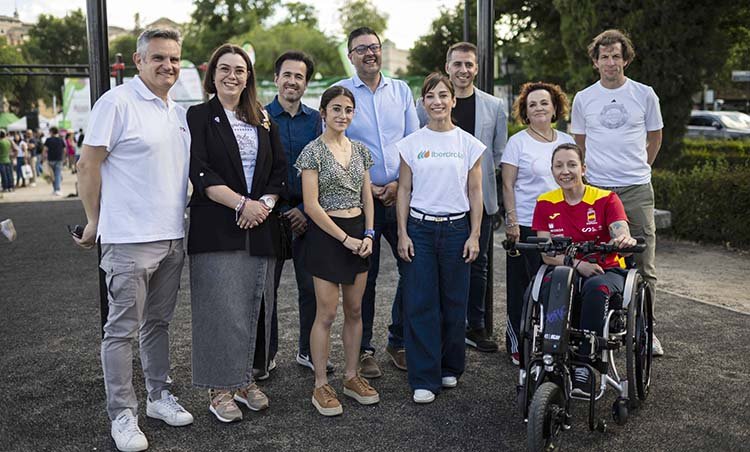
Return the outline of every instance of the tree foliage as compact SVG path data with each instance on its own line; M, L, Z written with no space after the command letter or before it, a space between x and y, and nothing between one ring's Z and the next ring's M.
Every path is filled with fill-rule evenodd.
M133 77L137 72L132 56L135 53L137 45L137 36L134 34L126 34L117 37L109 42L109 51L110 63L112 64L116 62L116 54L121 53L125 66L124 77Z
M420 37L415 43L409 54L408 74L413 75L425 75L435 71L443 71L445 66L445 55L450 45L463 40L463 25L464 5L461 1L458 6L453 9L441 8L440 14L432 23L429 33ZM476 0L470 0L470 41L476 42Z
M325 77L341 74L344 72L337 50L337 44L335 39L326 35L318 29L310 27L304 23L292 23L285 22L266 28L258 28L248 33L233 38L232 42L241 45L248 41L254 46L256 53L255 71L258 79L273 80L274 70L273 65L277 57L287 50L301 50L312 56L315 63L315 72Z
M85 17L81 9L77 9L60 18L44 14L39 16L37 23L33 25L29 31L29 40L23 47L23 52L27 57L27 61L38 64L88 64L87 30ZM42 97L46 100L51 99L53 94L60 98L62 93L63 77L48 77L41 83L34 81L27 83L24 99L18 99L23 103L30 105L36 102L37 97ZM33 96L39 85L43 86L41 96Z
M187 28L183 46L183 58L189 59L197 64L208 60L212 51L220 45L227 42L234 36L249 32L256 28L260 27L262 21L273 14L275 7L279 4L279 0L194 0L195 9L191 17L191 21Z
M347 35L354 29L366 26L374 30L382 38L386 28L389 15L378 10L371 0L347 0L338 10L340 17L341 26L344 34Z
M300 2L289 2L284 4L284 7L288 13L287 18L282 22L293 24L304 24L311 28L317 28L318 26L317 12L314 6Z

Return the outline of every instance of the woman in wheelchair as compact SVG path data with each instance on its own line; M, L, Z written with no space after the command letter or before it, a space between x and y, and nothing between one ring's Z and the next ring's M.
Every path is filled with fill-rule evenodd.
M608 243L620 249L635 246L637 241L631 237L624 208L617 194L585 184L586 168L583 151L574 144L561 144L552 153L552 174L560 188L544 194L538 198L531 226L539 238L570 237L573 242L594 241L598 243ZM578 328L602 335L610 301L618 294L622 294L626 274L621 256L616 253L602 255L574 256L573 265L580 279L580 313ZM573 381L573 394L588 395L592 377L587 367L576 367ZM564 265L564 255L551 256L542 254L543 263L553 266ZM592 355L591 344L584 341L580 349L581 361L597 365L587 357ZM540 296L545 303L549 284L543 284Z

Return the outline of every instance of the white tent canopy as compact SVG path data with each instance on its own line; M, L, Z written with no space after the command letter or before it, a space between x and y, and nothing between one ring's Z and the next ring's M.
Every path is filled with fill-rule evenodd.
M53 126L57 126L62 117L61 113L54 118L47 118L39 114L39 128L46 131ZM10 133L15 131L22 132L28 129L27 117L23 117L18 120L8 125L7 129Z

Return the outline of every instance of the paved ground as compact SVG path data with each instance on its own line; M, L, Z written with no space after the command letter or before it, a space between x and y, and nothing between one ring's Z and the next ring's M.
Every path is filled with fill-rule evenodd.
M243 423L221 425L207 410L205 393L190 387L190 313L188 289L183 290L172 329L173 390L197 418L193 426L177 429L143 418L145 407L141 406L141 425L154 451L258 450L309 451L427 451L450 450L493 451L525 449L525 426L514 413L516 370L503 354L479 354L470 349L467 353L468 370L456 389L444 392L431 406L417 406L411 402L405 375L390 365L382 352L379 356L386 375L372 383L381 392L381 404L363 408L345 400L343 417L329 419L319 416L309 402L313 380L310 372L294 363L297 318L293 277L290 264L282 282L280 307L281 343L277 369L263 387L271 399L271 408L263 413L248 413ZM72 245L64 225L83 221L81 203L72 202L0 203L0 219L13 218L20 236L16 242L0 242L0 451L55 451L114 450L104 409L104 393L99 360L99 316L95 253L82 251ZM750 439L750 372L744 362L750 339L749 316L679 296L679 280L664 279L670 293L658 292L659 334L669 354L656 362L652 394L645 406L622 428L611 423L606 434L587 431L582 405L575 408L576 423L563 439L563 450L602 451L656 450L661 451L747 450ZM378 301L375 345L384 348L387 316L395 273L391 260L384 259ZM703 247L663 241L658 256L688 263L688 256L703 253ZM499 313L504 313L504 258L496 253L496 335L503 336ZM747 275L718 272L716 286L728 288ZM720 254L721 260L735 259L741 270L749 265L748 255ZM333 360L341 369L342 357L340 342L333 341ZM599 406L599 413L608 417L612 396ZM741 287L733 292L736 300L748 299ZM141 378L135 380L141 401L144 392ZM186 269L182 286L189 288ZM691 298L701 298L700 292L689 292ZM340 379L333 377L334 387L340 388ZM677 277L692 278L701 271ZM141 374L136 360L136 376Z

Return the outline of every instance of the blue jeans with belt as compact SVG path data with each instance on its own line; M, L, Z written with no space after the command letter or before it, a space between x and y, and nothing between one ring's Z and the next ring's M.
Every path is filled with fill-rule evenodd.
M375 350L371 343L372 338L375 307L375 292L376 282L379 270L381 236L387 240L391 248L392 253L397 262L399 277L391 310L392 320L389 330L388 344L397 349L403 348L402 298L403 262L398 256L397 248L398 244L398 236L395 207L385 207L380 200L374 199L374 227L375 235L373 239L373 246L366 286L362 301L362 316L363 330L361 344L361 350Z
M410 263L404 263L404 332L409 384L412 389L425 389L436 393L441 390L441 377L452 376L459 377L465 369L465 321L470 279L470 264L464 262L463 249L469 234L469 219L466 215L457 220L436 222L409 217L407 231L413 243L415 255Z

